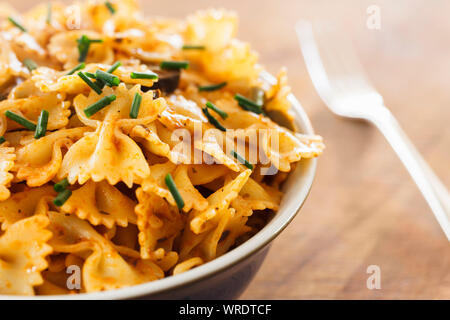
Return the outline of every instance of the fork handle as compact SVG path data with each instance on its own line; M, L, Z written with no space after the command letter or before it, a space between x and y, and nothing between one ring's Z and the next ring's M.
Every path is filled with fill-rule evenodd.
M373 123L380 130L405 166L409 173L427 201L441 227L450 242L450 196L448 191L414 146L400 126L396 119L386 107L382 107L370 115L367 119Z

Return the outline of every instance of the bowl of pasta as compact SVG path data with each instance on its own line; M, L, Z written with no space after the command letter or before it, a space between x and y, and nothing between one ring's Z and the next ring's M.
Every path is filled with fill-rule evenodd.
M111 299L221 299L238 297L248 285L263 261L272 241L292 220L306 199L314 178L317 157L325 149L321 137L315 135L306 113L290 91L284 68L273 78L258 63L258 57L248 44L236 39L237 17L233 12L213 9L197 12L182 20L143 17L135 0L105 1L88 0L67 5L58 3L42 4L22 14L4 3L0 7L0 242L0 298Z

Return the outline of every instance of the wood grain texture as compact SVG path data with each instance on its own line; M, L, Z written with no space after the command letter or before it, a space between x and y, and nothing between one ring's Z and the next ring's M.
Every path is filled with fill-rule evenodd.
M249 299L450 299L450 254L449 245L422 196L393 152L376 129L365 123L338 119L328 111L315 93L304 66L293 28L298 18L320 18L329 20L354 39L360 56L370 77L405 130L446 185L450 187L450 18L450 2L445 0L401 0L395 1L335 0L221 0L182 0L143 1L142 5L147 14L181 17L198 9L210 7L223 7L237 11L240 16L239 38L250 42L259 53L261 62L270 72L275 72L282 66L287 66L293 91L306 109L317 132L324 137L327 148L319 163L317 175L310 197L298 216L274 243L264 265L242 298ZM366 9L371 3L381 7L381 30L371 31L366 28ZM373 264L381 267L381 290L367 290L366 285L366 268ZM22 11L38 1L22 0L13 4Z

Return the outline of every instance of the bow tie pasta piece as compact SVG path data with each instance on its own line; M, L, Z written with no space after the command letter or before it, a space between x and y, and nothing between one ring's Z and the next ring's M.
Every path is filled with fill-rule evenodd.
M54 69L46 67L39 67L33 71L33 73L30 79L41 92L48 93L63 93L71 95L89 92L92 89L80 78L76 72L68 76L67 71L58 71ZM96 64L89 64L81 71L94 73L98 69Z
M14 153L14 148L9 147L0 145L0 201L3 201L9 198L10 192L8 188L14 176L10 172L13 167L16 156ZM1 222L1 217L0 220Z
M25 76L30 73L22 64L18 59L16 55L12 49L10 44L3 35L0 35L0 40L2 44L0 47L0 87L8 83L12 79L17 76Z
M266 102L264 106L265 110L272 119L279 124L290 129L295 129L295 126L293 122L294 118L294 115L291 110L291 103L288 98L289 94L291 93L291 89L288 85L287 71L284 67L277 76L277 81L266 93ZM278 117L277 114L281 114Z
M199 106L193 101L187 99L180 95L171 95L167 100L169 107L161 113L161 116L159 117L159 121L168 128L172 130L180 128L185 128L193 132L195 125L197 125L208 122L208 120L204 114Z
M133 87L129 90L123 82L120 85L114 88L105 87L101 95L98 95L92 90L88 97L81 94L74 99L74 106L79 120L88 126L97 127L100 125L100 121L105 121L107 117L113 117L118 120L121 129L127 132L137 125L144 124L148 124L154 121L158 116L167 106L164 98L153 99L153 91L143 93L139 85ZM96 113L89 118L84 114L84 109L100 100L102 98L109 95L115 95L116 99L106 107ZM137 92L142 96L138 117L131 120L129 115L134 97Z
M48 50L50 57L55 59L64 65L64 69L68 70L79 64L79 52L77 46L77 40L84 35L93 40L102 40L102 43L90 43L89 50L86 59L86 63L95 63L112 64L114 61L114 53L109 42L109 40L97 32L85 30L75 30L73 31L61 32L51 37L50 42L48 46Z
M46 51L36 40L33 35L27 32L21 32L18 28L14 28L6 32L4 32L5 36L9 41L13 50L22 62L26 59L32 59L39 64L47 63L47 56Z
M55 93L14 100L5 100L0 103L0 113L3 115L6 110L8 110L19 113L32 122L36 123L41 112L44 109L49 112L48 124L47 129L52 130L59 129L67 125L69 120L70 112L69 107L71 102L65 101L64 102L65 96ZM7 126L8 130L20 129L24 128L22 126L13 121L7 120Z
M142 182L142 188L145 192L154 193L161 197L166 199L172 206L176 206L176 203L165 183L165 178L168 173L172 174L176 186L185 204L183 208L183 212L188 212L193 208L197 210L204 210L208 206L208 202L192 184L187 173L188 166L184 165L180 165L178 166L170 162L167 162L163 164L156 164L150 167L150 176Z
M248 178L247 182L242 188L238 196L232 202L232 207L241 212L243 216L251 216L254 210L263 210L265 209L278 210L281 199L282 193L276 189L257 182L251 178Z
M260 143L267 157L276 168L283 172L289 172L291 169L291 163L297 162L304 158L312 158L320 155L324 149L324 145L320 136L295 134L284 128L278 127L277 130L267 130L263 132L263 137Z
M49 223L47 216L34 216L29 218L21 220L11 225L0 238L0 294L34 295L33 287L42 284L43 280L40 272L47 268L47 262L45 257L51 253L52 249L46 242L51 238L52 233L45 229Z
M86 254L82 270L83 289L87 292L101 291L115 289L155 280L163 277L164 273L157 265L150 261L137 260L136 265L126 262L114 247L113 243L100 235L89 223L74 216L56 212L48 211L47 214L50 219L50 230L59 230L56 240L52 239L50 243L57 252L59 248L71 252L86 252L88 249L91 253Z
M35 213L38 202L44 197L55 196L56 194L52 186L47 185L37 188L30 188L26 187L23 191L15 193L8 198L7 200L0 202L0 216L1 230L6 230L15 222L31 216Z
M233 180L229 182L224 186L220 189L215 192L207 198L208 206L205 210L193 212L194 216L190 224L190 228L194 233L198 234L207 230L211 227L208 223L208 221L214 218L219 211L226 209L230 205L231 201L237 197L240 191L247 181L252 171L248 169L242 172Z
M248 44L241 42L234 38L237 27L237 20L235 14L222 10L209 10L207 11L202 11L188 18L185 34L185 42L188 43L205 45L208 50L188 51L184 53L188 59L194 61L199 68L210 81L218 83L224 81L228 82L228 88L240 89L248 87L257 81L261 68L257 64L258 57L256 53L251 50Z
M136 216L134 212L135 203L123 194L113 186L104 181L97 182L89 181L79 188L73 191L71 196L64 204L60 210L65 213L72 213L82 219L88 220L92 225L96 226L102 224L110 229L116 224L122 227L126 227L129 222L136 224Z
M185 38L185 42L189 44L205 45L210 51L219 51L226 47L235 36L236 36L238 23L236 14L234 12L230 11L211 9L206 11L200 11L193 15L187 16L187 24L184 36Z
M155 194L144 192L140 187L136 193L139 202L135 209L138 218L137 223L139 230L139 236L138 236L142 258L155 260L159 258L167 261L162 261L167 266L162 270L168 270L178 261L178 254L171 251L174 238L179 235L184 226L184 216L179 214L178 210L170 206L160 197ZM168 240L166 248L161 249L162 240Z
M53 132L39 139L35 140L17 150L17 158L16 165L14 169L17 173L16 175L18 180L26 180L28 186L34 187L42 185L53 179L60 169L63 160L62 147L69 149L73 142L79 140L90 128L83 127L81 128L65 129Z
M58 176L61 179L67 177L70 183L73 184L77 181L82 184L91 179L96 182L106 179L112 186L122 180L130 189L133 184L145 178L151 173L147 162L139 146L130 138L121 131L117 122L117 118L111 116L107 118L95 132L89 133L72 145L64 157Z

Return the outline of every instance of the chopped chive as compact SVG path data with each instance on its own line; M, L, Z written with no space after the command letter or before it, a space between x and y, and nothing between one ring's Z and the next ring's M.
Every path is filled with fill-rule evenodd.
M102 109L110 104L115 100L116 100L116 96L114 95L110 95L102 98L93 104L85 108L84 111L85 115L89 118L90 117Z
M82 71L78 72L78 76L87 84L98 94L100 95L102 93L102 89L95 83L92 82Z
M85 35L83 35L78 39L77 40L78 44L79 58L79 62L84 62L86 59L88 52L90 44L89 38Z
M40 116L39 116L35 132L34 138L37 139L41 138L41 137L45 136L45 135L47 128L48 120L49 116L49 112L46 110L42 110Z
M28 58L24 59L23 64L30 70L28 71L32 71L34 70L38 67L37 64L31 59Z
M115 62L110 68L110 69L107 70L108 73L112 73L120 67L123 64L119 61Z
M6 140L2 135L0 138L0 144L4 143Z
M239 155L236 151L232 150L231 153L232 156L237 159L237 160L248 168L252 170L253 170L254 166L251 164L245 159Z
M239 105L240 106L245 110L253 112L257 114L259 114L263 113L262 106L251 100L239 94L235 94L235 99L238 101Z
M175 70L178 69L187 69L189 65L189 62L187 61L163 61L160 63L160 67L163 69Z
M48 3L47 6L47 13L46 22L47 24L51 24L52 14L52 7L51 3Z
M53 185L55 186L53 187L56 192L61 192L65 190L69 185L68 179L66 178Z
M81 70L85 68L85 63L83 62L79 64L67 73L65 74L68 75L72 75L77 71Z
M116 86L120 84L120 79L116 76L112 74L101 70L97 70L95 74L95 77L105 83L109 86Z
M72 194L72 191L69 189L65 189L56 196L53 201L54 205L59 207L63 205L68 199Z
M111 13L111 14L115 14L116 11L113 6L109 1L106 1L105 4L107 8L108 8Z
M116 69L122 65L121 62L117 62L109 68L106 72L110 74L112 74ZM97 79L96 83L102 90L107 83L101 79L100 79L94 75L96 74L90 74L94 76L94 77L92 78ZM119 82L120 84L120 80L119 78Z
M26 28L24 27L18 22L13 18L10 16L9 15L8 19L11 23L22 31L25 32L27 32Z
M90 72L84 72L84 74L88 77L92 79L97 79L97 78L95 74Z
M5 116L21 125L27 129L33 131L37 130L36 129L36 125L30 121L17 114L12 112L9 110L8 109L5 113Z
M217 107L212 103L208 101L205 106L211 109L217 113L222 119L226 119L228 116L228 114Z
M149 79L154 80L158 79L158 75L156 73L150 72L133 72L130 74L130 78L133 79Z
M165 178L165 183L173 197L176 203L178 208L181 209L183 208L185 204L183 199L180 194L176 186L170 173L168 173Z
M200 86L198 87L199 91L213 91L218 90L226 86L227 84L227 82L223 82L221 83L212 85Z
M142 100L142 96L138 93L136 92L133 99L132 104L132 106L130 112L130 118L136 119L138 116L140 105Z
M87 35L82 35L81 37L77 39L79 55L79 62L83 62L85 61L88 54L89 48L91 43L101 43L104 41L101 39L89 39Z
M201 45L183 45L182 48L182 50L204 50L206 49L205 46Z
M216 119L209 113L208 108L202 108L202 110L205 115L208 119L208 121L218 129L222 131L226 131L226 128L224 127L219 123L217 119Z

